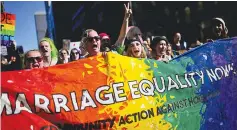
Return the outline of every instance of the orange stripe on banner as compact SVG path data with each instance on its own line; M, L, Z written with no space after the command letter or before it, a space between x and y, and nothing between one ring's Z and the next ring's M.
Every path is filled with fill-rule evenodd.
M4 21L0 23L2 24L15 25L15 20L9 20L7 21L8 22Z
M9 20L8 23L12 23L9 25L15 25L15 20Z

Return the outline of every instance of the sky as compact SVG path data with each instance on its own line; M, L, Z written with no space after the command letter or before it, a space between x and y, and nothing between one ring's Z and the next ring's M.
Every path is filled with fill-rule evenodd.
M35 21L34 16L35 12L45 12L45 8L44 1L6 1L4 2L5 12L11 13L16 15L15 35L15 38L17 45L22 45L25 52L32 49L38 49L37 37L36 32Z

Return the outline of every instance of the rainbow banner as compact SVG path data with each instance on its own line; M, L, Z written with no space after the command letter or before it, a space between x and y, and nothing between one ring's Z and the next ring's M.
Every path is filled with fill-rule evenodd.
M2 13L1 14L1 45L4 46L9 46L11 45L13 40L14 40L15 30L15 18L16 20L15 16L16 18L15 14L12 14L4 12Z
M60 129L67 130L97 130L101 129L112 130L210 130L236 130L237 126L237 38L219 40L212 43L208 43L186 53L168 63L160 62L148 59L136 59L109 52L105 59L101 55L61 65L41 69L6 72L2 72L1 85L1 108L2 130L56 130Z

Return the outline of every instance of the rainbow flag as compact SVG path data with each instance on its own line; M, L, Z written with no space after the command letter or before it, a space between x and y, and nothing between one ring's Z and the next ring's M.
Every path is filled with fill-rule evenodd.
M11 41L14 40L15 30L15 22L16 18L15 14L12 14L4 12L2 13L1 14L1 34L0 32L1 36L1 45L7 46L11 46L9 45L13 42Z
M149 59L138 59L124 56L110 52L105 59L101 55L84 59L66 64L40 69L6 72L2 72L1 85L1 108L2 130L13 130L17 129L24 130L56 130L60 129L67 130L96 130L100 129L113 130L205 130L235 130L237 126L237 38L219 40L212 43L208 43L186 53L168 63L161 62Z

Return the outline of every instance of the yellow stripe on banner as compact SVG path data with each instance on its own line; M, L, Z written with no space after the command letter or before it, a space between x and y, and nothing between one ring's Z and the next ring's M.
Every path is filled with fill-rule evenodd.
M3 24L1 25L5 25L1 28L7 30L15 31L15 25Z

